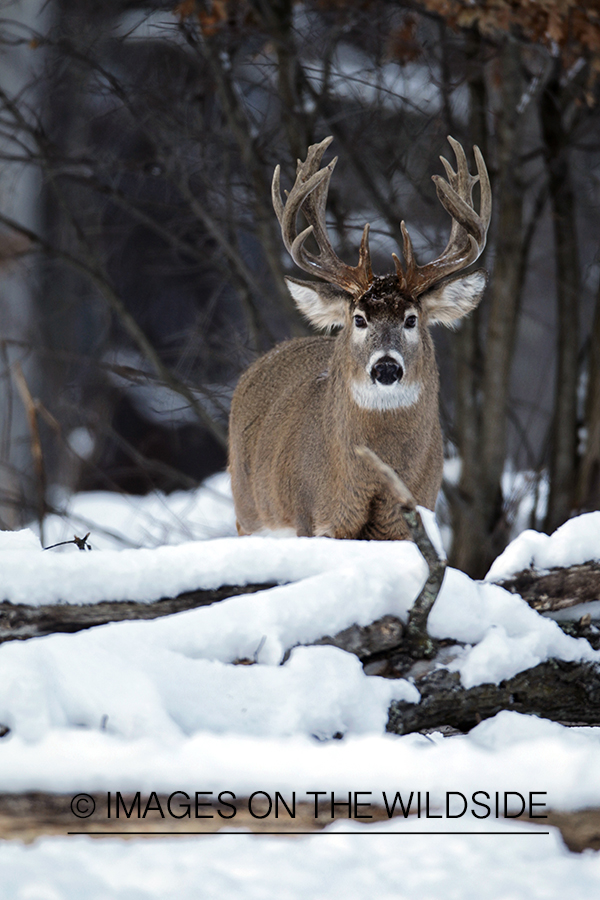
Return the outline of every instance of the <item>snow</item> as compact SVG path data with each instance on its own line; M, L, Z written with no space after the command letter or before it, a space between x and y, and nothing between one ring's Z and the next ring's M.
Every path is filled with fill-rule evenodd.
M581 515L566 522L550 536L530 530L523 531L494 562L485 578L490 581L499 581L531 566L540 570L579 564L600 559L600 512L596 511Z
M7 559L3 558L0 576L0 597L11 602L35 605L57 603L93 603L101 601L133 601L148 602L196 589L213 589L224 584L239 585L272 581L279 582L310 578L347 567L351 568L350 579L370 578L379 585L390 585L390 567L394 568L393 575L402 580L399 594L407 605L411 602L413 593L426 577L426 567L414 545L355 542L334 542L326 538L288 538L246 537L183 544L149 549L115 551L59 553L24 550L11 551ZM322 580L313 587L326 587L326 582ZM356 584L355 594L361 593L362 585ZM332 591L338 580L333 579Z
M65 496L55 491L54 504L62 513L48 516L44 520L45 546L72 539L74 532L81 536L88 531L92 531L91 542L94 549L121 549L125 547L155 547L167 544L178 544L186 541L237 535L229 477L225 472L208 478L198 490L173 492L169 495L156 491L144 496L127 495L97 491ZM32 523L31 528L36 530L36 525Z
M0 656L0 720L25 739L36 740L54 728L84 727L98 730L103 720L110 732L131 739L160 734L175 738L205 730L218 733L265 735L312 734L328 738L337 733L383 732L391 699L419 700L417 689L406 681L366 677L357 658L331 646L296 648L285 666L232 666L213 659L194 658L194 647L181 649L131 630L113 626L93 632L8 645ZM194 626L187 613L180 624L193 632Z
M574 728L505 710L492 719L486 720L466 735L444 738L441 734L396 736L386 734L377 726L368 733L351 735L340 741L320 741L309 735L280 736L202 731L178 738L172 729L165 735L158 726L150 736L129 738L98 729L57 727L46 731L39 740L13 735L3 739L0 791L55 790L64 793L118 791L162 792L185 791L233 791L240 799L258 790L292 796L312 802L309 791L319 790L347 797L347 791L371 791L371 802L384 806L383 791L391 801L397 790L407 799L411 791L429 792L431 809L443 809L447 791L461 791L468 799L477 791L496 792L545 792L536 799L555 811L600 806L600 737L597 728ZM470 811L466 816L469 826L477 822ZM478 821L493 823L494 815ZM444 827L452 820L444 817L441 823Z
M98 646L103 654L124 640L153 654L164 651L229 663L240 657L255 657L262 664L278 666L289 649L336 633L355 623L365 625L388 614L405 619L425 580L427 568L415 545L409 542L332 541L326 538L280 538L251 536L181 544L150 549L65 553L23 549L5 553L0 578L0 597L15 604L92 603L104 600L149 602L200 588L210 589L226 584L290 582L266 591L235 597L218 604L152 622L129 622L108 626L110 637L106 639L102 630L80 638L90 642L85 656L90 666ZM553 656L567 661L600 660L587 641L566 636L556 623L532 610L521 598L492 583L475 582L457 570L449 569L429 620L430 633L434 638L455 640L467 645L451 664L467 688L487 682L498 683ZM29 644L7 651L16 655L27 653ZM74 635L68 646L78 646ZM118 658L110 665L117 670Z
M420 701L416 684L365 675L357 658L331 646L303 646L329 634L391 614L405 620L427 574L424 562L412 543L358 542L272 536L235 537L227 478L222 474L194 492L138 498L96 494L68 499L69 523L51 520L45 543L68 538L87 520L93 552L79 552L73 545L43 552L34 531L0 532L0 597L14 603L40 604L135 600L146 602L200 588L274 581L275 587L160 619L114 623L86 631L0 644L0 722L11 730L0 742L0 791L107 792L233 791L240 799L258 790L305 798L314 789L344 797L348 791L371 792L370 801L382 806L383 795L428 793L432 809L443 811L448 792L463 792L469 807L463 818L411 817L377 824L337 823L324 833L293 840L235 833L235 819L221 835L121 841L47 836L28 848L15 841L0 844L2 897L38 900L78 897L119 898L220 897L224 889L240 898L322 896L439 897L442 893L461 898L480 896L483 877L488 897L595 896L600 886L600 856L568 854L553 828L547 836L521 823L474 816L473 793L509 792L509 810L532 791L552 810L600 807L600 728L574 728L505 710L462 736L385 734L390 700ZM600 512L571 519L552 536L525 531L505 550L482 583L450 568L429 619L431 635L462 643L447 665L459 673L464 686L501 681L548 658L599 661L600 655L494 582L531 564L540 569L600 558ZM440 545L432 513L424 514L429 534ZM245 659L256 665L231 665Z
M422 824L411 823L403 826L389 825L378 834L369 834L369 827L353 824L304 838L273 838L230 833L192 838L121 842L86 838L44 839L31 848L13 843L0 847L0 865L5 896L25 900L123 900L174 900L181 897L208 900L232 896L243 900L270 900L274 897L360 900L375 896L382 900L437 900L441 897L480 900L484 883L486 900L542 900L565 897L584 898L597 896L600 889L600 856L589 854L579 857L569 854L554 833L550 837L528 834L525 826L512 826L513 834L466 837L456 834L440 837L415 833L423 830Z

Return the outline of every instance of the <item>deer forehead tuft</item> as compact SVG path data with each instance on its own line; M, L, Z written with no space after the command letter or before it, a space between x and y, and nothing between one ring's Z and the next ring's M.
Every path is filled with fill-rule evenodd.
M356 308L364 311L368 318L385 316L389 318L403 320L408 309L417 310L421 307L419 299L401 291L397 275L388 275L386 276L376 276L368 290L356 301Z

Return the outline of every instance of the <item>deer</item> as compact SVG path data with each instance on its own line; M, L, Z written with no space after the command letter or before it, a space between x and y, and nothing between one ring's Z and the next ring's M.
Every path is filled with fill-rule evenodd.
M394 252L395 274L373 275L369 245L369 223L364 226L356 267L344 263L334 251L326 229L326 207L330 181L338 157L320 169L323 155L334 138L309 146L305 162L298 160L295 184L282 202L279 165L274 172L271 197L286 249L298 268L321 279L313 282L286 276L286 284L300 312L323 334L297 338L279 344L253 363L241 377L232 399L229 434L229 464L238 534L290 530L298 536L324 536L340 539L397 540L411 538L397 499L380 473L357 448L366 447L401 478L419 505L433 510L442 483L443 445L439 416L439 375L430 328L437 323L452 327L479 304L488 278L484 269L463 273L484 251L491 214L491 186L480 148L473 147L477 174L471 174L462 145L448 136L456 161L456 172L444 157L440 157L447 177L432 175L440 203L453 220L447 246L437 259L418 266L405 222L401 223L404 265ZM474 209L473 186L480 184L479 214ZM298 233L297 216L301 211L308 225ZM306 241L312 234L317 252L307 250Z

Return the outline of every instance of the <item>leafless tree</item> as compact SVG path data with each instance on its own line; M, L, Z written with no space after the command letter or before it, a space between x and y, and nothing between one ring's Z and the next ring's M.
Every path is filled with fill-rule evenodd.
M599 53L593 23L572 19L566 4L511 4L508 18L498 4L383 1L192 0L176 3L52 0L24 18L20 3L1 3L0 46L7 64L0 68L0 222L9 243L19 239L20 268L6 275L1 310L14 309L17 289L24 299L19 324L2 334L0 415L2 419L1 525L11 528L52 506L44 484L140 491L189 486L224 464L229 397L247 362L278 340L306 331L282 279L295 271L282 246L268 188L275 163L283 160L283 180L293 181L294 163L309 145L333 133L340 162L330 198L329 227L339 257L354 259L363 221L370 221L374 265L382 272L402 243L400 220L410 219L418 261L426 263L446 237L450 222L439 209L430 177L449 132L466 146L479 144L493 177L494 215L485 263L492 277L481 308L451 337L436 336L442 379L442 414L449 460L441 514L454 533L452 560L479 576L508 539L530 490L531 524L553 528L577 509L597 507L600 464L598 314L593 314L597 276L597 87L593 75ZM535 25L551 6L564 33ZM24 61L19 84L6 75L16 53ZM10 193L17 172L29 175ZM510 471L527 472L511 482Z

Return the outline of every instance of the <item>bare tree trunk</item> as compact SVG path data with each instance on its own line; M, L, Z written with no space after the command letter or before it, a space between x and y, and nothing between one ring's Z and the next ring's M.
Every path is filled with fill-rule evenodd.
M587 439L578 474L576 505L578 509L587 510L600 509L600 284L596 297L595 311L590 344L585 415L585 421L587 432Z
M457 428L460 454L463 462L460 482L454 500L454 541L451 563L475 577L482 577L508 538L503 516L501 480L505 460L508 400L519 303L522 257L525 250L523 239L523 186L519 178L518 159L521 137L521 123L518 106L522 93L520 49L516 41L507 38L502 47L499 61L501 66L500 109L496 122L498 170L494 193L498 208L496 254L493 283L487 298L488 320L483 369L480 376L477 319L470 322L460 339L457 351ZM471 80L471 92L474 108L473 119L476 130L484 133L481 94L484 87L477 77Z
M313 141L312 129L304 107L302 95L302 74L293 36L293 0L253 0L253 4L259 13L264 26L272 41L277 57L277 85L282 119L292 158L304 158L307 148Z
M24 346L32 342L36 329L35 300L37 268L30 258L20 264L15 260L30 242L16 235L4 232L0 238L0 265L1 275L0 304L0 530L18 528L25 524L39 500L39 485L32 473L32 438L26 408L18 393L13 375L16 365L20 365L28 383L36 387L43 379L39 361ZM31 0L29 4L21 3L11 9L12 28L8 27L0 60L0 86L3 122L0 151L3 157L0 169L0 213L16 218L30 227L38 226L37 198L40 190L40 176L31 168L11 159L21 137L18 120L7 107L7 102L13 105L26 90L35 74L44 64L45 52L41 47L35 58L29 47L21 45L15 37L33 25L42 26L47 20L41 0Z
M550 478L550 491L545 527L549 533L565 521L573 508L576 470L578 344L579 340L578 315L580 280L574 197L570 174L567 137L563 123L560 79L561 67L558 59L542 96L541 109L541 124L546 147L550 197L552 207L556 264L557 304L557 365L554 416L551 441Z
M481 423L478 394L482 371L482 361L480 312L477 308L473 314L465 318L452 342L455 370L455 393L454 438L462 464L459 490L455 492L446 491L451 505L454 530L454 552L459 560L463 555L462 548L470 543L473 528L477 527L472 515L481 478L480 465L480 455ZM487 124L486 119L487 95L482 58L482 42L478 32L472 30L467 37L468 78L470 99L470 129L472 142L478 145L487 160Z

